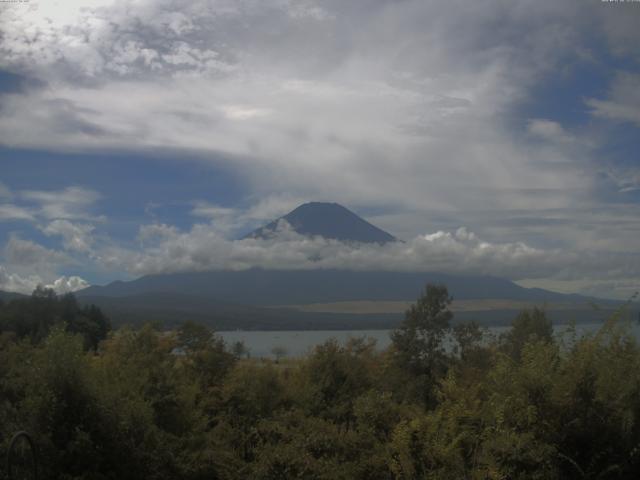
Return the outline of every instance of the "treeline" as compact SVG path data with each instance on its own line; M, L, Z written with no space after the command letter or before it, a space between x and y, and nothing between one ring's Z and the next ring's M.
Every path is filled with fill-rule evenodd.
M61 326L66 332L81 335L85 349L96 349L100 341L104 340L111 329L110 321L96 305L80 307L74 295L70 293L58 297L53 290L38 286L30 297L11 300L5 304L0 298L0 333L18 340L27 339L33 344L37 344L46 338L55 326Z
M90 310L77 309L74 317L65 316L62 306L70 297L43 296L41 292L19 307L10 303L0 308L0 453L5 453L11 433L25 429L34 434L46 479L554 479L637 478L640 473L640 349L626 326L615 315L592 335L555 337L543 310L522 311L506 334L494 339L472 323L451 328L450 298L445 287L428 286L393 334L391 347L379 352L369 340L355 339L343 346L328 340L305 358L280 362L242 359L205 327L186 322L176 333L161 332L149 324L139 329L121 328L95 344L94 327L83 330L69 325L88 321ZM6 320L22 307L29 329ZM45 300L55 313L51 315L41 308Z

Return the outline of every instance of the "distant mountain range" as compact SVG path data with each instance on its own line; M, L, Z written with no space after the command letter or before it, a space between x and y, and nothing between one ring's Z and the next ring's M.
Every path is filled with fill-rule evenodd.
M0 291L0 301L8 302L8 301L19 298L23 297L24 295L17 293L4 291Z
M92 286L78 292L77 296L94 296L119 297L161 292L198 296L221 302L260 306L318 303L358 300L375 300L386 301L415 299L427 283L445 284L455 299L503 299L541 302L583 302L588 299L579 295L567 295L534 288L524 288L509 280L487 276L465 276L437 273L335 270L280 270L250 269L239 271L220 271L150 275L129 282L117 281L105 286Z
M466 301L464 311L456 311L456 318L477 320L485 324L506 324L513 318L524 303L544 305L556 310L555 320L593 321L607 315L605 311L598 312L590 307L591 298L575 295L567 295L534 288L524 288L509 280L490 276L466 275L451 275L443 273L334 270L270 270L254 268L240 271L217 271L148 275L132 281L116 281L104 286L92 286L75 293L81 302L98 304L118 324L158 321L170 327L188 319L200 321L219 329L345 329L388 328L397 325L402 317L402 312L390 313L382 307L378 311L375 302L403 302L416 300L427 283L446 285L454 299ZM302 205L288 214L249 234L249 238L264 238L272 235L281 219L285 219L298 234L310 236L318 236L356 243L385 243L398 240L338 204L313 202ZM346 313L366 304L368 314ZM609 309L620 303L598 300L599 305ZM336 301L349 303L333 311ZM496 310L487 310L486 304L496 305ZM312 304L314 308L300 308ZM479 307L474 311L474 301Z
M146 276L129 282L114 282L103 287L95 286L77 292L80 302L99 305L117 323L136 323L153 320L172 326L189 319L208 324L218 330L250 329L255 330L345 329L352 330L396 327L404 316L401 309L392 314L382 309L376 311L375 305L387 302L414 301L428 283L446 284L455 301L463 300L465 311L455 310L456 321L473 320L485 325L508 325L521 309L523 304L545 306L553 321L562 323L567 321L588 322L603 320L619 302L597 300L601 310L591 308L592 299L578 295L566 295L539 289L523 288L508 280L489 276L464 276L435 273L379 272L360 272L344 270L279 270L250 269L242 271L219 271ZM347 302L352 313L332 311L336 302ZM368 306L367 313L357 313L360 301ZM486 303L496 303L495 309L487 310ZM310 304L310 310L299 307Z
M298 207L286 215L277 219L245 236L245 238L266 238L273 236L279 224L282 220L286 221L294 231L301 235L308 236L316 236L348 242L369 243L377 243L382 244L398 240L394 236L371 224L346 208L336 203L310 202Z

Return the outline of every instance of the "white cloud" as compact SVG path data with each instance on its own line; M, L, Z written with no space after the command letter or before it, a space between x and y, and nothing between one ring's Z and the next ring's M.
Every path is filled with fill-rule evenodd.
M73 262L67 255L61 252L49 249L30 240L24 240L13 234L9 239L4 248L3 254L6 262L12 266L31 271L47 271L63 265Z
M64 248L71 251L84 252L90 252L93 241L92 234L95 228L93 225L73 223L67 220L62 220L58 219L49 223L42 231L49 236L61 236L63 240L63 244Z
M291 195L283 194L275 194L261 198L247 210L242 213L244 217L252 221L267 222L283 216L291 211L295 208L309 201L309 199L304 197L295 197Z
M235 105L230 105L228 106L223 106L221 109L228 118L232 120L246 120L254 118L261 117L269 115L270 111L266 109L247 107Z
M554 208L583 203L590 193L594 179L584 173L584 161L561 151L540 151L513 137L502 115L528 95L528 88L572 53L584 23L575 19L576 7L555 2L466 4L412 1L390 4L383 2L259 2L192 2L165 4L147 2L101 3L81 9L68 6L59 14L41 6L8 24L4 42L6 65L46 79L57 78L47 88L3 97L6 115L0 118L0 141L12 146L80 150L170 148L201 152L206 157L221 155L245 176L258 196L284 191L298 197L321 197L351 205L392 205L415 209L425 206L455 211L484 203L493 210L532 205L525 191L531 184L551 192L534 205ZM562 166L538 168L550 155L562 159ZM580 15L590 15L591 7L580 7Z
M168 69L172 71L197 71L224 70L229 67L225 61L219 59L216 51L206 47L202 48L181 40L178 36L187 36L197 29L192 20L195 10L200 10L203 5L198 2L183 6L181 11L172 10L160 5L145 1L125 2L96 0L87 2L57 1L3 9L3 17L0 24L4 33L0 50L3 54L1 65L24 68L33 72L54 73L54 77L71 75L95 78L101 75L131 75L142 69L153 71Z
M223 207L203 201L198 201L194 203L194 207L191 211L191 215L198 217L202 217L212 219L234 215L236 215L240 212L234 208Z
M91 285L86 281L78 276L72 276L68 277L64 276L57 279L50 284L45 285L46 288L50 288L54 290L59 294L73 292L89 287Z
M28 294L32 293L39 284L43 284L42 280L40 277L33 275L27 277L23 277L19 275L7 272L4 266L0 265L0 290L4 291Z
M617 76L611 87L610 91L606 99L600 99L592 98L587 100L587 104L592 108L592 113L596 116L617 121L630 122L640 127L640 74L634 74L621 72Z
M560 123L551 120L543 119L530 119L528 126L528 132L532 135L548 141L562 143L569 143L574 141L574 138L567 132L565 130Z
M140 226L137 238L142 245L159 241L163 241L178 236L178 228L164 224L149 224Z
M0 290L10 292L22 293L27 295L32 293L38 285L53 289L56 293L61 294L76 291L88 287L89 283L77 276L65 277L60 277L49 283L45 281L38 275L23 276L13 273L9 273L4 266L0 265Z
M58 270L73 264L92 262L94 241L94 224L80 223L68 219L87 219L98 222L102 217L89 214L88 208L100 197L97 192L79 187L69 187L60 191L41 191L29 190L17 192L14 198L21 205L7 204L0 204L0 220L24 220L29 222L47 236L60 237L65 251L48 248L31 240L21 238L17 233L11 233L1 253L5 263L12 271L11 275L4 271L6 289L28 293L39 284L53 288L59 292L71 291L82 287L84 280L74 276L69 277L57 275Z
M275 269L339 269L405 271L435 271L464 274L485 274L524 280L532 285L561 289L569 285L579 287L579 291L592 294L600 287L600 294L624 296L640 270L640 258L631 254L637 242L637 220L635 211L623 206L614 218L609 211L585 211L585 216L573 219L582 228L580 241L573 244L571 249L557 247L537 248L521 241L491 241L466 228L438 231L413 237L406 241L383 245L352 245L321 238L309 238L298 235L283 220L273 236L267 239L229 240L229 233L257 221L261 223L290 210L287 197L273 197L244 210L223 208L201 203L195 203L194 212L210 219L211 223L194 225L189 231L183 231L172 225L157 223L140 226L138 234L139 247L135 249L125 247L107 237L97 244L93 241L93 226L55 219L42 230L47 234L61 236L68 251L75 254L73 259L63 252L46 248L31 241L11 236L4 249L4 259L13 272L3 282L14 290L26 291L38 284L52 285L59 291L80 289L85 283L72 277L61 277L58 273L62 267L79 261L90 262L101 270L111 270L137 276L148 274L225 269L239 270L256 267ZM544 231L546 223L564 219L557 212L555 217L537 219ZM630 234L612 238L610 233L612 227ZM493 236L500 236L499 224L495 224ZM531 235L535 233L537 223L529 227ZM506 234L512 229L507 222L504 226ZM620 279L628 279L623 286Z
M610 168L604 172L614 183L617 187L620 193L627 193L640 190L640 167L618 167L616 168Z
M221 235L213 226L197 224L188 233L163 225L152 225L140 227L145 237L151 232L158 232L154 242L148 242L140 251L113 247L101 253L104 262L111 268L120 267L135 276L150 274L228 269L239 270L257 267L272 269L333 269L411 271L435 271L464 274L485 274L511 278L545 279L554 278L565 281L579 279L607 279L621 276L632 278L640 269L639 259L630 261L628 256L611 254L607 255L594 255L587 252L569 252L558 249L538 249L521 242L488 242L463 227L451 232L442 231L418 236L406 242L398 242L382 245L372 244L353 245L317 237L311 238L298 235L285 221L281 221L274 235L266 239L229 240Z
M190 213L194 216L208 219L211 222L209 226L227 237L247 233L250 229L254 229L276 218L281 217L306 201L302 198L283 194L277 194L264 197L246 209L224 207L203 201L196 201Z
M104 245L95 252L94 259L102 268L125 272L134 277L150 274L219 270L242 270L256 267L270 269L330 269L443 272L464 275L475 274L490 275L519 280L524 285L624 299L640 280L640 257L631 253L634 246L633 239L612 249L605 232L590 231L587 223L583 243L570 248L537 248L520 241L489 241L464 227L451 231L442 230L414 237L404 242L397 242L383 245L371 244L353 245L318 237L312 238L300 236L282 220L274 235L266 239L231 240L213 224L196 224L187 232L165 224L141 225L139 234L140 248L132 249L114 244ZM624 217L611 219L612 225L625 225Z
M39 285L54 289L58 293L64 293L81 289L90 285L82 277L60 275L56 273L60 268L73 264L75 260L63 252L47 248L30 240L25 240L15 235L11 235L2 252L4 261L0 264L0 290L29 294Z
M81 187L74 186L58 191L47 191L27 190L19 192L21 199L36 204L38 209L38 214L50 220L59 219L84 219L97 220L101 219L91 215L86 210L102 197L99 193L95 191Z
M54 233L54 229L59 229L66 225L67 231L72 224L67 220L82 219L93 221L103 221L104 217L90 214L90 208L101 196L97 191L75 186L68 187L62 190L22 190L14 194L0 183L0 199L4 197L13 201L11 202L0 203L0 221L7 220L24 220L37 223L43 220L52 221L49 226L41 228L48 234ZM85 225L80 228L85 229L89 227Z
M4 203L6 204L0 204L0 221L9 220L24 220L31 221L35 220L35 218L30 210L26 208L12 204Z

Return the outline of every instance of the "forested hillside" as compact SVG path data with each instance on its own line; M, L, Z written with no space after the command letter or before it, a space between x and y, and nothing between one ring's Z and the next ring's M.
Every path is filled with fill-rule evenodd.
M640 350L620 311L593 334L579 339L570 332L557 339L543 310L524 311L514 319L510 332L493 339L474 324L451 325L450 298L445 287L428 286L393 335L392 347L381 352L363 338L343 346L329 340L304 358L277 361L246 359L241 345L226 345L207 328L188 322L173 333L160 332L151 323L139 329L124 328L107 333L108 323L97 309L78 308L71 296L59 298L43 290L29 298L4 304L0 309L0 453L5 454L12 433L25 429L33 435L40 453L41 478L54 479L464 479L529 479L636 478L640 473ZM455 338L455 349L444 349L445 340Z

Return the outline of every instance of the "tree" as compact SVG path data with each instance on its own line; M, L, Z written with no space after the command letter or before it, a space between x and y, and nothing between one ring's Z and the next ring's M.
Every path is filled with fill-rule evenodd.
M100 341L106 339L107 335L111 329L111 324L109 318L95 305L84 306L82 312L83 316L87 318L90 326L90 329L85 332L85 341L89 344L91 348L96 349Z
M215 334L210 328L194 322L188 321L183 323L178 331L177 346L185 352L184 363L190 373L196 378L203 389L207 390L218 384L234 364L237 359L234 354L227 351L223 339Z
M184 321L178 330L178 346L188 352L193 352L205 349L211 346L214 339L214 335L210 328L198 323L191 321Z
M274 356L276 360L276 363L279 363L280 359L281 359L286 356L288 352L285 346L274 346L271 351L271 352Z
M473 352L478 349L483 339L484 333L480 326L474 321L463 323L458 324L453 327L453 334L456 344L454 348L454 352L459 354L461 359L464 360L468 359Z
M47 300L54 300L58 297L53 289L44 287L43 285L39 284L36 288L32 293L32 298L36 299Z
M74 295L70 293L60 296L56 295L52 289L46 289L39 285L30 297L12 300L0 310L0 331L12 331L18 339L28 337L34 345L42 342L49 334L52 328L57 325L63 325L66 332L81 334L84 338L84 344L85 350L96 349L100 341L104 340L111 328L110 321L97 306L91 305L80 307Z
M525 344L535 339L544 342L551 342L553 339L553 328L552 323L547 317L545 311L535 306L532 310L524 310L513 320L511 330L503 335L504 348L508 354L515 358L519 358Z
M333 338L320 345L316 346L313 352L305 361L299 373L302 377L299 383L301 389L295 396L300 399L310 414L321 417L343 425L348 430L355 420L353 409L353 400L371 388L373 383L372 372L369 368L375 344L358 339L352 339L343 347Z
M84 345L86 350L96 350L100 341L106 339L107 335L111 328L110 321L96 305L87 305L81 309L75 297L71 293L58 297L60 312L60 320L66 324L66 331L83 335L84 339Z
M243 341L239 340L235 342L234 342L232 346L232 352L235 356L235 357L239 359L246 355L248 359L250 355L250 351Z
M434 381L446 371L446 357L443 344L444 337L450 330L450 322L453 316L449 308L452 300L445 285L427 285L423 293L405 314L405 319L399 328L391 334L396 364L416 379L415 385L425 404L429 405L433 400L433 393Z

